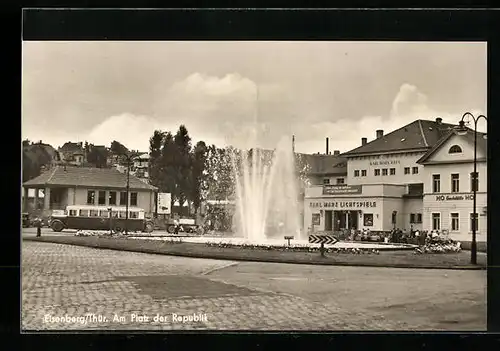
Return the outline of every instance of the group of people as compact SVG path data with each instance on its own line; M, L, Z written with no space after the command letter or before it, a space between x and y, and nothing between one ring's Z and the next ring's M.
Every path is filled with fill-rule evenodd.
M414 230L412 226L409 232L404 229L395 228L391 231L389 241L395 243L412 243L420 245L424 245L428 242L431 242L439 237L439 232L435 230L431 231L424 231Z

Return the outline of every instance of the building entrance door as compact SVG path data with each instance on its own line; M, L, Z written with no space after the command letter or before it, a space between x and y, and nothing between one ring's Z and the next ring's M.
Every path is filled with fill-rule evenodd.
M332 231L333 227L332 229L333 215L333 211L327 211L329 210L325 211L325 231Z
M349 220L348 227L349 229L353 229L357 230L359 227L359 221L358 212L356 211L348 211L348 222Z
M334 214L333 219L334 231L341 231L341 230L346 228L346 215L345 211L334 211L333 214Z

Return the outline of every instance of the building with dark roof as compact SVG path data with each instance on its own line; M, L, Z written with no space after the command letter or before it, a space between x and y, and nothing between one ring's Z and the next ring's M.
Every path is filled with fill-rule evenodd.
M115 169L78 167L57 165L46 171L39 176L24 183L24 199L27 199L28 189L35 189L35 204L38 200L38 191L44 191L43 210L63 209L68 205L90 205L107 206L111 205L124 206L127 200L126 191L127 175ZM130 195L128 200L129 206L142 208L147 212L154 212L154 194L158 189L142 181L130 174L129 183Z
M410 230L445 230L463 239L468 237L467 231L469 218L467 214L453 209L464 208L472 212L470 200L471 187L464 184L450 189L451 184L461 182L470 183L472 169L474 134L470 129L463 135L457 135L458 125L443 123L441 117L434 120L417 120L387 134L382 130L375 131L375 138L370 141L365 137L361 138L360 146L340 155L346 162L344 185L331 183L325 173L322 186L317 182L308 188L305 195L305 225L312 230L339 232L346 229L367 230L374 232L387 232L395 228ZM478 154L482 163L479 173L480 184L486 185L486 141L481 133L478 133ZM433 176L436 181L440 175L447 193L443 195L446 200L438 200L433 190ZM478 226L483 234L482 239L486 237L486 221L479 221ZM486 189L484 188L484 198L480 202L486 206ZM319 155L308 155L317 157L316 163L321 164ZM326 160L329 156L320 156Z

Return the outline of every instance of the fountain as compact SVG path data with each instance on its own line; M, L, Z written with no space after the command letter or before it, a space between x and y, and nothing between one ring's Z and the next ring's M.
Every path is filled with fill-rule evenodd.
M295 164L295 156L293 151L291 138L283 137L274 151L269 151L256 148L241 153L231 155L236 188L236 216L235 216L237 232L249 242L258 243L266 242L271 238L277 238L284 235L292 235L297 239L301 239L300 214L298 203L298 181Z

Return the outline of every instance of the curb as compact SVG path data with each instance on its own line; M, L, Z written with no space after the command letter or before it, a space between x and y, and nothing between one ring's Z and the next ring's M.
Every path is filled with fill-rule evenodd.
M221 260L243 262L263 262L272 263L293 264L310 265L333 266L371 267L386 268L426 269L441 270L486 270L486 266L439 266L423 265L393 264L385 265L366 262L348 262L322 261L321 258L310 260L297 260L277 258L241 257L229 255L223 253L219 254L210 253L202 254L196 254L188 252L163 252L156 248L119 248L112 245L87 243L83 242L67 243L67 242L42 238L30 237L25 237L21 240L27 241L51 243L74 246L78 246L104 250L122 251L161 255L167 256Z

